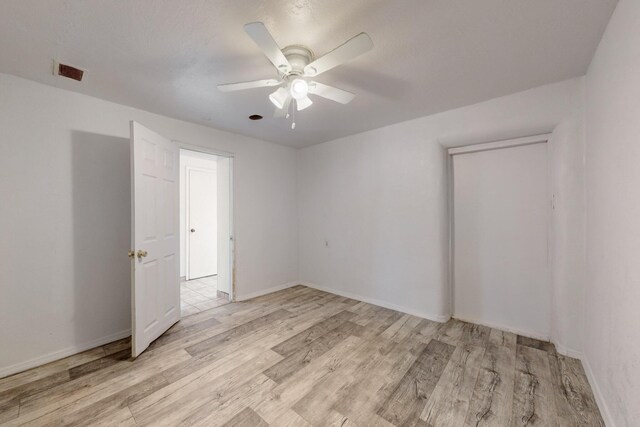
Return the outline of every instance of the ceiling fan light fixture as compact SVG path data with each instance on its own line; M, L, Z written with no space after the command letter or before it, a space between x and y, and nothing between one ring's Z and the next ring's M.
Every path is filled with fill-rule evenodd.
M308 92L309 88L308 84L304 79L297 78L291 82L290 87L290 91L293 98L297 100L307 97Z
M283 109L285 103L288 96L288 92L286 88L281 87L274 92L269 95L269 98L272 103L279 109Z
M298 99L296 99L296 102L297 110L300 111L305 109L312 105L313 103L309 97L305 95L305 97Z

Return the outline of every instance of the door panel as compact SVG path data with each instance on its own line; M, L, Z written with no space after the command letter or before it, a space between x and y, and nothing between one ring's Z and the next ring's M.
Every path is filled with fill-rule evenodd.
M550 334L550 290L547 247L549 200L547 186L547 160L546 143L453 155L454 207L454 316L461 319L525 333L531 336L545 338Z
M179 259L179 244L178 201L179 193L178 148L176 144L134 122L131 122L132 179L133 183L132 206L132 247L134 254L132 261L132 355L136 357L180 318Z
M187 168L188 188L188 248L189 252L188 263L188 279L194 279L217 274L217 214L217 188L216 171L194 168Z

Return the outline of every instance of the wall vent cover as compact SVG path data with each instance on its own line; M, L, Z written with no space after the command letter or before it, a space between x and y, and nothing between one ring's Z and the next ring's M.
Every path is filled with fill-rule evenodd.
M69 65L60 63L54 60L54 75L56 75L72 79L78 81L82 81L85 71Z

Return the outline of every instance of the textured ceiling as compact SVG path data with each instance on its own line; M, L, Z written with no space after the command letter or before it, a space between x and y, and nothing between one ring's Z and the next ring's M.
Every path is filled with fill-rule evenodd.
M0 5L0 71L142 109L291 146L302 147L421 116L439 112L584 74L617 1L613 0L247 0L74 0L1 0ZM358 97L346 106L315 97L313 106L297 114L297 127L293 132L285 119L272 119L273 108L267 98L272 87L228 94L217 91L216 84L276 77L273 67L244 32L242 24L263 20L281 47L292 44L305 44L319 57L361 31L367 32L374 41L374 49L353 61L319 76L316 80L354 92ZM79 83L51 76L53 58L88 70L85 82ZM249 121L247 116L258 113L266 117L260 122Z

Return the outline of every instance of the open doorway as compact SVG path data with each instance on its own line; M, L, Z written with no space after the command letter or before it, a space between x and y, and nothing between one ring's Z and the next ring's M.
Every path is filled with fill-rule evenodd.
M183 317L229 303L232 298L231 273L231 195L230 186L231 158L189 149L180 149L180 275L181 313Z

